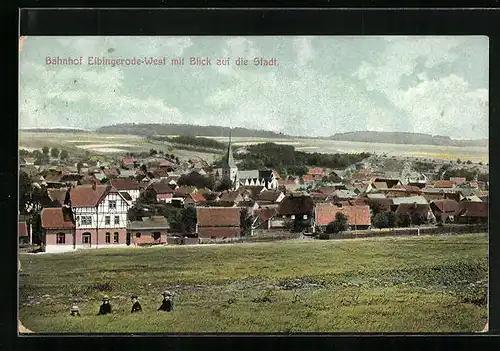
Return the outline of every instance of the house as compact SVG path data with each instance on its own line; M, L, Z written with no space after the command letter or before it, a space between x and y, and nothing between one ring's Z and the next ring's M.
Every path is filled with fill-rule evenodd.
M276 207L263 207L256 210L255 210L254 214L257 218L257 222L256 229L272 229L273 227L273 220L277 213L278 208ZM282 221L278 221L278 225L275 227L280 228L284 225L282 225Z
M77 186L79 182L83 177L83 175L76 173L70 173L66 174L63 174L59 181L61 183L72 186Z
M325 175L325 173L323 169L321 168L309 168L307 175L312 176L310 177L314 180L320 181Z
M373 177L370 181L369 185L367 187L366 191L368 192L372 190L373 189L388 189L392 188L397 185L402 185L400 179L394 178L387 178Z
M25 157L23 158L24 162L24 166L33 166L35 163L36 159L32 157Z
M205 198L203 195L194 193L196 194L190 194L186 197L184 201L184 205L191 205L193 206L205 204L207 200Z
M422 196L410 196L408 197L400 197L392 198L393 203L394 205L405 204L412 204L416 203L418 204L427 205L429 204L427 200Z
M286 196L280 203L278 209L277 214L280 218L279 220L284 222L287 218L292 220L299 219L306 220L310 223L313 215L314 209L314 202L310 196L299 195L301 196Z
M301 186L300 183L299 179L282 179L278 181L278 187L283 187L288 191L294 191L300 187Z
M115 168L109 168L111 169L107 169L103 170L103 174L107 177L106 178L110 179L118 177L119 173L119 171Z
M44 208L41 212L41 224L44 236L45 251L49 253L64 252L76 249L76 233L75 228L76 228L71 209L68 207L63 207L59 208Z
M419 187L411 185L396 185L385 192L388 198L389 197L402 197L416 195L421 195L422 191Z
M170 185L166 183L156 182L155 183L151 183L145 190L146 191L149 189L153 189L154 193L156 194L156 198L158 202L162 202L171 203L173 198L174 190Z
M467 182L466 178L464 177L453 177L449 178L449 180L454 186L458 186Z
M135 158L122 158L120 162L120 166L124 169L131 169L136 167L137 165L137 159Z
M111 186L118 190L120 192L125 192L129 194L131 199L131 202L134 203L136 202L140 195L140 191L141 185L136 180L128 179L111 179L109 182Z
M265 185L265 181L263 179L259 178L259 171L257 170L247 170L245 171L238 171L238 177L240 186L256 186Z
M315 181L315 177L314 176L310 174L307 174L303 176L302 175L301 179L303 183L311 183Z
M244 208L246 209L251 216L254 216L256 210L259 209L260 205L255 200L251 199L247 199L237 203L237 207Z
M19 244L25 244L29 243L29 236L28 229L27 225L25 221L19 222L18 223L18 236Z
M428 181L428 177L424 174L420 172L409 172L405 174L404 174L402 178L403 178L403 182L408 185L409 184L421 184L425 186L425 185Z
M164 167L154 168L151 172L149 172L151 178L153 178L163 180L167 179L169 176L168 170Z
M455 221L455 218L458 214L460 210L460 206L458 201L447 199L442 199L440 200L435 200L430 203L431 210L432 210L437 221L442 223L446 223Z
M369 228L371 224L370 217L370 207L367 205L340 205L328 203L318 203L315 207L315 223L317 227L324 228L335 220L337 213L342 213L347 217L348 225L353 229L358 229L360 230Z
M70 189L69 200L62 209L70 208L74 219L75 229L75 234L71 242L66 241L66 245L72 245L75 249L84 248L98 248L116 246L124 246L126 242L127 214L129 205L118 190L109 185L99 185L95 184L75 187Z
M263 186L241 186L243 187L239 187L237 191L241 194L244 198L248 196L254 199L257 199L260 193L266 190L267 189Z
M358 195L354 192L349 190L337 190L330 194L329 198L339 201L356 198L357 196Z
M392 207L393 212L397 215L408 214L413 221L414 217L418 215L425 219L429 223L436 223L436 218L429 204L417 203L401 203L399 204L394 204Z
M434 188L454 188L455 186L455 185L452 181L448 180L438 180L434 182Z
M315 203L320 202L324 202L328 199L330 195L329 195L322 193L310 193L311 198L312 198Z
M488 218L489 204L486 202L479 202L462 201L460 204L460 209L458 214L457 219L459 223L467 224L484 223L488 223Z
M285 197L285 194L281 191L276 191L278 190L273 191L269 190L264 190L258 194L256 198L259 202L260 203L278 203L282 201Z
M167 238L170 227L164 216L154 216L150 217L143 217L141 221L129 221L127 228L126 246L131 245L138 246L140 245L163 244L167 243Z
M219 202L222 202L227 204L231 206L236 206L236 204L240 202L245 200L245 198L241 195L239 191L224 191L220 197Z
M240 228L240 213L241 209L236 207L196 207L197 219L196 232L201 242L208 240L212 240L236 238L240 236L241 229Z
M123 169L119 171L121 172L120 173L117 177L117 178L122 179L135 179L136 175L136 170L132 169Z
M62 207L65 203L68 192L68 188L54 188L56 189L50 188L52 189L47 189L47 194L54 207Z

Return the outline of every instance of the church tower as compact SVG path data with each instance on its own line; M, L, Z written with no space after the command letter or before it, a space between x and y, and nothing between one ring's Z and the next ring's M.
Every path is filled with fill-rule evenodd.
M232 189L234 190L238 189L239 185L238 169L234 160L232 151L231 140L231 131L230 129L228 148L225 162L226 161L223 166L222 172L223 178L227 178L230 179L233 185Z

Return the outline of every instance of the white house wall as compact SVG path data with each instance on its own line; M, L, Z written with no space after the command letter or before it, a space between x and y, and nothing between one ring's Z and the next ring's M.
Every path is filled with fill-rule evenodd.
M97 228L100 229L127 228L127 214L129 205L125 199L118 194L113 193L106 196L96 209L96 207L74 207L73 211L76 221L76 229L93 229ZM80 216L92 216L92 223L89 225L83 225ZM109 200L116 201L116 209L109 209ZM106 224L105 221L106 216L110 216L110 224ZM115 225L115 216L119 216L119 222L121 223Z

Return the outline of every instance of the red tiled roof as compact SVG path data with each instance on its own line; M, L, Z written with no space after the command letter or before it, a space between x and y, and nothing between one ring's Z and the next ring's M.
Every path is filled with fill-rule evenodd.
M452 188L454 184L453 183L452 181L446 180L439 180L435 182L434 185L435 188Z
M174 191L174 194L177 196L187 196L187 195L195 193L197 189L193 186L181 186Z
M240 227L240 209L232 207L197 207L197 221L199 227Z
M139 182L136 181L131 179L112 179L111 181L110 179L110 184L115 188L120 191L125 190L139 190Z
M111 168L113 169L106 169L102 172L107 176L118 176L118 173L117 169Z
M138 159L132 158L122 158L121 162L124 164L133 164L138 161L136 160Z
M203 195L199 194L189 194L191 195L187 195L196 203L199 203L206 202L206 200Z
M47 189L47 193L50 200L59 202L61 205L64 204L65 199L66 197L67 189L65 188L59 188L57 189Z
M96 185L94 190L92 185L82 185L71 189L70 191L71 207L92 207L97 206L105 195L107 193L111 192L113 188L111 185ZM116 189L113 190L116 191Z
M336 213L342 213L347 216L349 225L370 225L370 207L365 205L361 206L345 206L339 207L335 205L328 203L318 203L315 208L316 224L324 226L335 220Z
M433 210L436 211L447 214L449 214L453 215L459 212L460 206L460 205L457 201L449 199L440 199L442 200L438 200L432 201L430 205Z
M314 179L313 175L309 174L304 175L302 178L304 181L313 181Z
M259 201L265 201L276 202L282 193L281 191L264 190L258 194L257 199Z
M18 222L18 236L20 237L24 237L28 236L27 226L26 222Z
M311 175L324 175L324 172L322 168L311 168L308 170L308 174Z
M156 168L151 172L154 177L157 178L165 178L169 176L168 171L164 168Z
M169 199L173 198L173 194L171 193L167 193L165 194L157 194L157 199Z
M280 179L279 181L278 179L278 184L281 185L294 185L296 184L295 180L288 180Z
M238 197L242 195L237 191L226 191L221 195L220 200L220 201L227 202L234 202L238 201Z
M151 186L155 191L158 194L173 194L174 192L174 191L170 185L166 183L153 183Z
M395 186L390 189L393 190L403 190L409 192L422 193L422 191L419 187L410 185L395 185Z
M68 216L63 215L64 208L44 208L41 213L42 228L47 229L74 229L75 225L68 214Z
M464 177L453 177L449 178L449 181L453 183L458 185L466 182L466 178Z
M162 161L159 163L159 167L172 167L174 164L172 162L166 161Z
M477 202L464 201L460 202L460 214L461 216L470 217L488 217L488 202Z
M276 215L277 213L277 209L275 208L262 208L255 210L255 215L258 216L260 221L263 222L264 222L270 219Z

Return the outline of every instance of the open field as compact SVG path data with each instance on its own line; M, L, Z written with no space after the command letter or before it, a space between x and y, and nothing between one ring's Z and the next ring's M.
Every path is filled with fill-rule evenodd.
M382 332L466 332L482 330L487 315L486 292L488 238L484 233L452 236L363 239L328 241L290 241L273 243L167 247L105 249L59 254L20 254L23 271L20 276L20 319L26 327L38 332ZM160 293L166 289L175 292L173 313L155 312L161 301ZM103 293L110 296L116 313L109 316L96 316ZM130 314L131 303L128 298L132 292L139 295L143 310L140 314ZM74 302L80 307L82 317L69 317L69 309Z
M249 138L232 138L235 146L240 146L266 142L292 145L298 150L309 152L334 153L368 152L375 153L385 153L390 156L417 157L450 160L457 159L488 163L488 148L474 147L457 147L422 145L388 144L308 139L283 139ZM20 131L20 148L40 148L44 146L64 148L70 151L82 152L87 151L98 154L106 154L147 151L153 148L167 151L167 145L159 142L152 142L143 137L130 135L112 135L96 133L83 133L79 134L67 133L48 133L26 132ZM181 157L201 157L207 160L212 160L214 155L209 153L205 153L188 150L175 149L171 152L176 152ZM227 143L228 137L213 137L212 139Z

